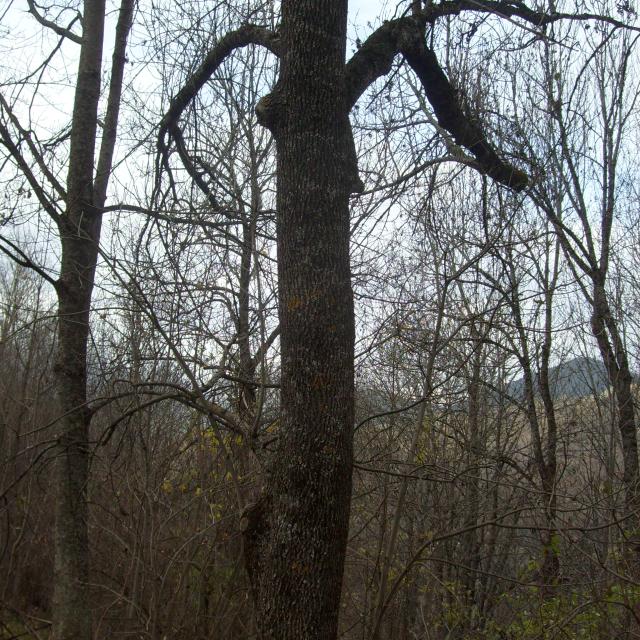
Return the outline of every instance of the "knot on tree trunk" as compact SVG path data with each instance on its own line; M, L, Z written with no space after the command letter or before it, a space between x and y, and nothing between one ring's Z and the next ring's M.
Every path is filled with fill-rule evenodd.
M285 101L281 89L276 85L272 92L262 97L256 105L255 112L259 123L273 133L280 129L284 121L285 115Z

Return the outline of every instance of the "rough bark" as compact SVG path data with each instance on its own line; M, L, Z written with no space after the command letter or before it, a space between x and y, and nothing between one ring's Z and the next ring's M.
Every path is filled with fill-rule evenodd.
M58 340L54 367L56 395L59 415L56 453L56 495L55 568L53 634L55 640L89 640L91 636L91 616L88 597L89 560L87 490L89 471L89 446L88 431L91 415L87 405L87 353L90 307L98 255L102 212L110 173L118 118L124 63L124 52L133 14L134 0L123 0L118 21L108 104L98 169L94 183L94 168L100 92L105 6L104 0L87 0L84 7L82 40L71 129L66 211L58 221L61 247L60 275L56 285L58 300Z
M86 360L90 301L97 258L97 240L100 229L100 218L93 207L93 166L97 123L96 118L99 97L105 2L85 2L83 37L79 65L73 116L69 165L66 214L60 223L62 256L58 286L58 344L54 368L57 399L60 415L56 453L56 514L54 608L53 633L56 640L88 640L91 636L91 620L87 589L89 562L87 519L87 489L89 458L88 441L89 414L86 402Z
M338 613L350 507L354 396L354 314L349 261L349 195L361 189L348 113L360 94L376 78L389 71L394 56L401 52L414 64L437 114L459 143L475 154L480 168L511 187L521 190L528 178L500 159L475 123L467 119L434 56L416 42L424 37L426 19L395 21L392 27L381 27L347 66L345 62L347 0L283 0L278 34L248 24L221 38L172 102L160 126L159 152L166 157L171 136L179 150L184 146L178 121L183 111L218 66L236 48L252 44L263 45L280 57L280 77L272 92L261 99L255 110L261 123L271 130L276 142L278 270L281 358L281 411L277 451L271 463L260 499L244 514L245 558L253 593L261 638L330 640L337 635ZM184 152L179 154L195 181L212 203L216 201Z
M258 114L273 133L277 146L279 303L281 334L281 413L278 450L271 466L264 497L252 513L247 527L248 567L253 584L258 619L263 639L328 639L336 637L351 493L353 397L354 318L349 259L349 195L355 183L356 167L344 89L347 2L285 0L282 4L281 40L283 49L280 79L272 94L259 105Z

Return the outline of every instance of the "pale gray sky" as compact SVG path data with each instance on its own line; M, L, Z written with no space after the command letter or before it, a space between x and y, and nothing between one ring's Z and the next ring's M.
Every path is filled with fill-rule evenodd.
M384 10L385 6L391 5L395 8L395 2L390 3L385 0L349 0L349 17L350 33L355 35L352 25L356 25L358 34L362 37L368 34L367 22L375 24L379 16L388 12Z

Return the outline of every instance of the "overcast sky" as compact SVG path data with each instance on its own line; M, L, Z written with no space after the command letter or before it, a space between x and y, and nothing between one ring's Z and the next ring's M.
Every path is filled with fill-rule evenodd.
M356 25L358 34L365 37L369 31L367 28L367 22L375 23L380 15L384 13L386 18L387 12L384 8L389 5L395 8L395 2L389 2L386 0L349 0L349 26Z

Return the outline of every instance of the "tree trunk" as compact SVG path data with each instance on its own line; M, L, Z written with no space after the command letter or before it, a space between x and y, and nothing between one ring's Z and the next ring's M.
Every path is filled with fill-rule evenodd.
M247 565L252 580L260 634L264 639L329 640L336 638L344 559L347 539L351 491L354 390L353 386L354 316L349 257L349 196L356 181L355 155L345 99L344 80L347 1L283 0L281 34L283 49L280 78L273 92L258 104L258 115L274 134L277 149L279 309L281 330L281 416L278 447L261 501L250 511L245 533Z
M461 553L465 567L463 580L464 594L468 616L462 629L463 634L467 632L471 633L476 629L478 612L477 605L478 600L477 583L480 560L481 543L477 527L480 516L480 507L481 493L480 486L482 438L481 433L483 342L483 337L472 320L470 331L475 345L469 365L469 376L467 381L468 399L468 436L467 469L468 478L465 482L464 494L465 502L465 514L464 525L469 529L463 536Z
M91 636L91 620L87 589L89 562L87 523L87 490L89 461L88 438L89 415L86 404L87 365L86 361L89 326L89 310L95 270L100 229L100 215L94 210L93 193L93 177L98 103L100 92L102 45L105 9L103 0L85 2L83 37L79 65L71 133L66 216L59 222L62 251L60 275L57 285L58 301L58 344L54 368L57 399L60 415L56 453L56 481L57 489L56 510L54 609L53 631L55 640L89 640Z
M539 389L543 403L547 429L546 450L546 457L544 465L539 471L545 504L545 508L548 530L543 537L544 554L541 569L541 594L543 598L552 598L555 594L560 574L560 559L558 554L556 525L557 517L557 422L549 375L549 368L553 331L552 317L553 299L557 278L558 255L556 250L556 258L552 280L549 282L549 269L546 267L545 290L545 319L544 340L541 346L541 358L539 374Z
M604 285L594 281L593 304L593 312L591 322L593 334L597 341L601 355L607 370L609 379L613 389L618 412L618 425L621 437L623 460L623 482L625 493L625 510L628 517L623 528L631 532L630 539L631 545L636 552L640 552L640 537L638 533L638 509L640 505L639 486L640 474L635 416L632 388L632 377L625 348L609 306Z
M91 640L91 617L88 593L89 561L87 492L89 473L89 426L91 415L87 405L87 354L90 308L99 248L102 213L112 165L124 71L126 46L135 4L134 0L122 0L116 30L108 100L99 157L94 179L105 13L105 0L85 0L83 15L83 30L72 120L65 215L58 220L61 248L60 274L56 286L58 301L58 341L54 367L56 395L59 413L56 453L56 484L55 579L53 595L53 637L57 640Z

